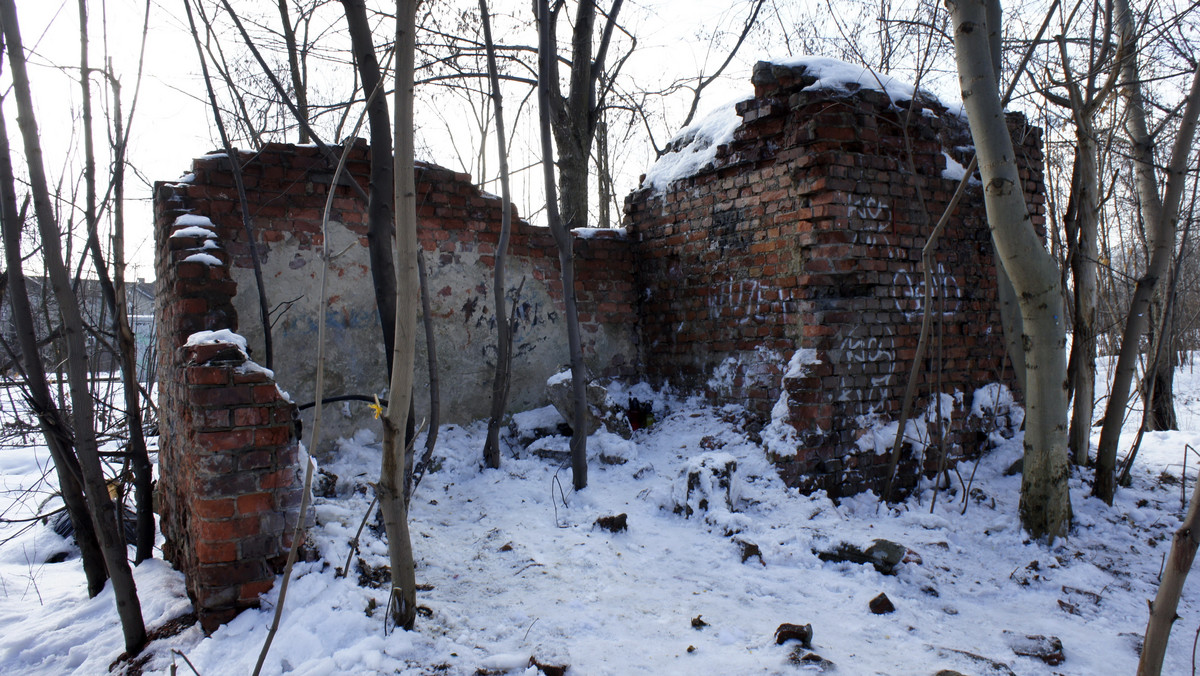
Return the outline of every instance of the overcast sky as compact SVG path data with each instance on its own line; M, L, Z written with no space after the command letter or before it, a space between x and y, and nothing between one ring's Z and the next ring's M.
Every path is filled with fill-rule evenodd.
M195 51L187 29L181 1L151 0L144 72L133 125L129 159L135 171L127 179L128 254L131 264L130 277L153 278L150 181L177 179L189 169L191 159L214 149L217 145ZM81 141L77 136L79 35L78 4L61 0L17 0L22 33L28 49L47 168L52 177L62 176L67 162L77 167ZM738 31L747 5L714 0L626 2L622 24L638 36L638 47L626 68L640 86L653 89L681 76L714 69L722 56L710 52L705 37L715 30ZM107 55L123 84L122 101L127 115L136 81L141 31L146 5L145 0L110 0L104 5L94 0L90 4L91 66L100 68ZM460 171L477 140L471 132L452 129L456 116L448 122L419 109L423 138L417 142L430 160ZM750 65L767 54L760 41L749 41L725 78L706 91L700 112L750 92ZM616 190L619 196L636 187L637 178L654 159L648 143L630 142L616 159L620 175ZM524 216L541 204L540 183L530 180L515 190L514 199ZM528 14L528 2L493 2L493 11ZM98 148L106 146L101 110L107 100L96 104L96 138ZM352 77L345 68L329 70L329 83L348 83ZM506 93L506 114L511 128L518 95L516 90ZM680 120L687 103L683 98L669 105L669 114ZM278 22L271 3L259 3L255 9ZM234 35L225 35L227 53L241 53ZM11 133L15 133L15 111L11 101L5 102ZM529 130L536 119L536 109L526 108L523 120ZM659 145L667 140L669 123L655 132ZM108 97L97 78L93 95ZM788 56L781 46L772 51L773 56ZM800 1L789 10L801 17ZM526 143L523 150L528 156L535 144ZM500 34L500 42L517 38ZM77 168L67 170L68 177L79 173ZM8 85L7 71L0 80Z

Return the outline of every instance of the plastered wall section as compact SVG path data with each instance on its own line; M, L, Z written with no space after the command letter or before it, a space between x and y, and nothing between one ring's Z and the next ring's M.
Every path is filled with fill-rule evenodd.
M325 396L353 394L386 398L388 381L367 250L366 205L348 181L369 189L368 147L360 141L349 153L346 174L335 189L328 232L322 233L322 217L336 164L315 148L272 143L256 153L240 153L253 238L260 258L270 320L276 378L297 404L313 402L322 266L327 264ZM488 416L496 352L492 271L501 227L501 199L478 191L466 175L420 162L417 167L418 231L431 302L429 318L420 312L415 374L417 418L429 417L429 371L424 326L430 320L434 330L442 423L465 423ZM506 312L515 317L514 367L509 409L512 413L545 404L545 379L569 363L557 251L548 231L520 220L514 207L507 273ZM594 377L633 375L638 369L632 252L622 231L576 233L573 241L576 263L576 286L586 364ZM165 188L184 210L209 217L230 256L230 277L237 284L233 302L253 356L261 361L265 343L248 234L243 221L228 158L218 154L196 159L184 181ZM361 427L378 428L369 409L362 402L328 405L322 418L323 438L334 439ZM310 408L301 416L305 425L312 424ZM317 455L330 451L328 442L317 447Z
M926 303L920 253L958 183L944 175L950 157L965 165L969 136L964 122L933 101L893 102L880 91L805 90L814 80L799 69L761 64L755 70L756 97L737 106L744 122L708 167L659 191L644 188L626 201L626 224L635 244L644 361L650 379L704 392L713 403L744 404L787 483L809 490L823 487L834 497L881 488L923 317L933 314L932 338L913 414L924 436L904 445L899 485L912 487L920 471L936 471L944 448L949 463L980 448L982 420L969 418L974 392L988 382L1011 383L1011 369L1006 369L990 239L978 186L970 187L932 252L932 300ZM1017 118L1011 121L1034 222L1043 223L1040 134ZM942 401L942 421L934 422L934 401Z

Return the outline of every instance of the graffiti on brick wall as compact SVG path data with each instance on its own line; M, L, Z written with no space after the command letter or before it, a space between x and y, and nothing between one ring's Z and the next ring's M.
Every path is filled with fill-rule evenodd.
M893 276L893 285L897 290L896 309L904 314L909 321L923 316L925 311L925 285L924 274L919 270L910 271L902 269ZM959 311L963 293L955 275L946 270L942 263L938 263L931 275L932 286L931 293L931 302L935 313L939 312L944 316L951 316Z
M830 352L831 361L836 365L839 392L836 400L848 404L850 416L867 416L877 414L893 396L892 389L897 368L894 330L889 326L868 327L863 325L858 325L845 331L837 344L837 349ZM871 330L874 335L865 335Z
M758 280L731 280L715 286L706 300L709 319L717 320L723 317L728 318L738 313L730 313L726 309L741 308L742 312L736 322L743 325L752 319L760 323L767 321L771 313L772 302L782 301L779 315L783 323L787 324L791 295L790 290L780 289L765 285Z
M872 196L851 195L847 204L847 218L868 221L878 221L880 230L884 229L892 220L890 208L885 201Z

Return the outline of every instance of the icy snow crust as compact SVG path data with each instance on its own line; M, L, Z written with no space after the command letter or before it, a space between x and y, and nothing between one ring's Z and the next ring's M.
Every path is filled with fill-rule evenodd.
M747 94L717 106L678 133L668 145L669 151L665 153L646 171L642 186L661 193L673 182L693 175L715 159L718 147L731 142L742 121L736 110L736 104L751 97ZM910 101L917 93L912 85L887 75L877 73L865 67L826 57L803 56L773 63L789 67L806 66L806 74L819 78L804 91L824 89L843 92L866 90L883 91L894 102ZM959 180L966 169L948 157L947 168L943 174L945 178ZM931 94L922 90L921 95L936 100ZM961 105L955 104L951 109L961 109Z
M1071 479L1076 530L1053 548L1027 542L1016 517L1020 477L1002 473L1022 453L1020 433L981 460L964 507L962 487L940 494L932 511L930 488L894 508L881 507L870 493L834 503L822 495L804 496L783 486L760 448L748 439L739 412L661 396L654 399L657 424L633 437L637 457L621 465L591 464L589 489L572 494L569 469L510 447L499 470L480 470L485 424L442 427L438 441L439 470L427 475L412 500L411 526L422 607L415 632L384 633L383 612L388 590L359 587L354 563L347 579L334 576L371 498L359 489L377 478L380 447L369 431L343 441L322 466L340 477L334 498L317 498L313 542L322 559L296 566L278 634L263 674L474 674L478 668L529 676L528 656L584 675L809 673L787 662L795 643L777 646L772 635L779 623L813 624L813 651L838 665L835 673L927 676L945 668L968 674L993 673L958 650L997 660L1021 676L1132 674L1160 564L1181 517L1180 485L1159 479L1164 472L1179 478L1186 446L1200 447L1200 376L1182 369L1176 377L1183 425L1194 431L1150 433L1143 443L1131 488L1118 490L1113 508L1086 497L1085 476ZM15 675L104 674L123 649L111 591L87 599L76 549L41 523L0 523L0 595L0 668ZM205 675L251 673L278 599L278 586L262 597L263 609L247 611L206 639L197 626L150 644L145 674L193 673L172 650L179 650ZM58 506L44 486L45 448L31 445L0 451L0 484L5 519L23 518ZM734 510L685 518L664 507L685 489L686 470L706 453L716 460L735 459L738 466ZM149 560L134 570L147 624L152 630L190 610L181 575L159 560ZM846 542L866 548L876 537L900 542L922 558L886 578L867 565L821 562L814 553ZM1190 674L1191 639L1200 620L1200 580L1188 580L1163 674ZM1055 668L1012 652L1002 634L1004 630L1061 637L1067 661ZM364 530L361 557L370 567L387 563L385 542ZM597 517L627 512L629 531L614 534L592 527ZM876 617L866 606L881 591L895 603L896 613ZM737 539L755 543L763 554L743 562ZM41 486L39 499L16 502L17 488ZM647 400L648 387L626 387L622 395ZM44 563L55 552L70 552L65 563ZM1196 466L1188 463L1188 497ZM1135 419L1121 447L1132 441ZM697 615L709 626L690 626Z

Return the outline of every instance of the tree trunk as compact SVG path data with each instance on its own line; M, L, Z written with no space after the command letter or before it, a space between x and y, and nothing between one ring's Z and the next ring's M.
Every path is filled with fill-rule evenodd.
M414 159L413 92L416 0L397 0L396 38L397 54L394 137L396 151L394 163L396 215L395 259L398 267L396 294L395 345L389 392L389 403L384 423L383 457L378 494L387 534L392 586L389 612L397 627L412 630L416 618L415 570L405 502L405 429L411 402L415 343L417 288L416 253L417 239Z
M71 443L71 435L53 399L36 337L36 323L29 303L27 286L22 268L21 244L22 216L18 213L13 170L5 118L0 114L0 208L0 224L3 228L4 251L8 272L8 290L23 372L28 389L31 408L38 421L55 467L60 493L73 526L87 582L89 596L94 597L102 591L108 577L103 555L92 524L80 479L81 473Z
M1098 447L1093 494L1111 505L1115 490L1116 454L1131 384L1135 374L1142 338L1149 324L1150 305L1160 281L1166 275L1174 248L1179 209L1186 177L1186 165L1192 149L1200 107L1200 64L1196 68L1171 155L1168 161L1166 190L1160 196L1154 156L1155 141L1149 133L1139 78L1137 42L1133 18L1127 0L1117 0L1115 4L1118 31L1124 51L1121 68L1122 89L1126 102L1126 128L1130 138L1142 219L1145 225L1150 253L1146 271L1137 281L1124 330Z
M378 96L369 104L370 166L367 237L369 258L377 308L382 330L385 356L389 380L394 366L397 285L395 263L393 258L392 239L395 230L393 221L394 193L394 172L392 150L392 131L386 96ZM380 68L376 57L372 34L363 0L342 0L355 59L364 92L373 92L380 81Z
M1086 465L1088 461L1095 400L1096 318L1098 292L1097 260L1098 256L1098 202L1097 198L1098 176L1097 151L1090 126L1083 126L1077 121L1075 166L1077 174L1073 182L1070 213L1074 214L1074 224L1068 226L1068 232L1074 231L1071 246L1070 266L1074 282L1074 307L1072 348L1070 355L1070 370L1074 402L1068 440L1069 451L1076 465Z
M575 403L573 419L570 423L573 431L570 446L573 486L578 491L587 486L587 470L586 449L587 427L586 374L583 362L574 284L574 271L571 233L565 225L558 209L554 176L554 157L551 145L551 80L554 76L553 64L556 54L551 40L550 15L547 0L537 0L539 35L539 80L538 93L543 175L545 187L548 222L558 250L568 333L568 344L571 363L573 398Z
M281 18L284 40L288 56L288 65L300 118L307 120L309 116L306 85L300 65L295 32L288 11L287 0L278 0L278 8ZM305 144L310 142L307 125L301 124L299 128L299 134L298 143ZM366 92L371 90L363 88Z
M949 0L962 94L981 169L988 222L1000 261L1010 277L1019 302L1023 324L1024 363L1027 375L1025 448L1020 513L1023 526L1034 538L1051 540L1066 535L1072 517L1068 489L1069 468L1066 453L1067 402L1065 376L1065 334L1061 325L1062 301L1058 268L1036 234L1028 212L992 65L993 56L988 31L999 32L997 0Z
M1138 676L1158 676L1161 672L1164 655L1173 623L1178 617L1176 613L1185 581L1195 559L1200 539L1200 486L1195 486L1186 518L1174 535L1171 550L1166 560L1158 590L1155 599L1150 605L1150 612L1137 672Z
M136 346L125 305L124 263L124 151L126 143L122 127L119 81L112 77L114 96L114 114L116 123L113 174L114 218L111 254L116 272L115 279L111 278L101 250L96 205L96 184L91 111L90 68L88 64L88 38L86 2L79 0L81 47L81 78L85 157L85 217L88 236L88 245L106 306L111 315L111 326L117 342L116 357L121 369L126 428L128 433L126 453L133 471L136 520L136 544L135 565L153 556L154 535L152 469L142 426L141 406L137 378Z
M1167 297L1173 289L1173 285L1166 284L1151 306L1151 326L1155 328L1150 353L1154 369L1146 374L1143 380L1143 400L1147 431L1179 430L1174 403L1173 388L1175 371L1178 367L1178 353L1176 342L1173 302Z
M511 204L508 161L503 111L503 98L500 86L489 12L485 0L479 0L486 50L492 102L494 106L499 158L502 204L501 231L496 253L493 276L494 313L497 330L497 345L496 368L493 382L491 406L483 455L485 465L490 468L500 468L499 432L503 416L506 409L511 381L513 332L505 302L505 266L511 227Z
M91 394L88 387L88 373L83 320L62 256L59 232L48 190L22 43L13 0L0 0L0 14L19 112L18 122L21 129L45 265L58 303L68 350L68 365L74 434L84 489L91 511L91 516L113 587L117 608L124 634L126 651L138 653L146 642L146 633L135 585L126 555L126 549L114 504L107 491L93 424L94 420Z

